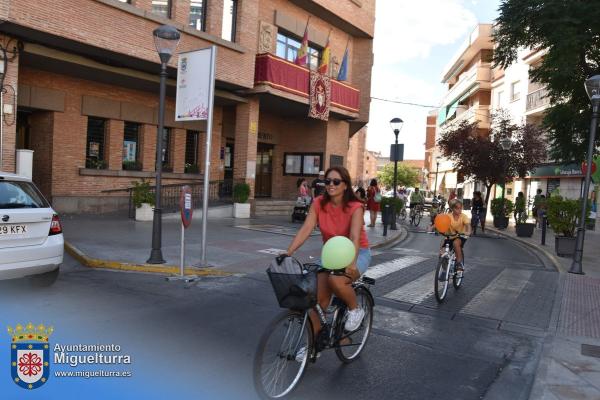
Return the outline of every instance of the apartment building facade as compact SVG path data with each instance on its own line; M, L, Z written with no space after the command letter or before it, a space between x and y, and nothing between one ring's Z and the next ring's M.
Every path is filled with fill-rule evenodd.
M489 134L491 119L490 109L491 101L492 59L493 55L492 24L478 24L465 41L444 69L442 75L442 83L446 84L448 89L442 101L442 106L437 110L436 135L443 130L461 121L476 122L481 135ZM447 192L455 191L459 197L470 197L473 191L485 189L479 182L466 181L455 172L452 162L442 159L439 166L437 192ZM426 148L426 163L430 172L436 165L435 159L437 155L434 151L428 152ZM432 179L435 183L435 174Z
M517 60L506 69L495 69L493 74L494 78L492 84L492 106L494 110L502 109L508 111L515 123L540 125L546 111L550 105L550 100L544 86L531 80L530 71L544 58L545 50L522 49L518 53ZM584 176L579 163L561 163L548 159L546 162L536 168L523 179L517 179L506 184L506 197L512 200L522 191L531 201L539 189L546 195L559 189L560 195L577 200L581 197ZM498 195L501 195L501 188L497 188Z
M156 157L159 59L154 47L152 31L163 23L175 26L181 33L178 53L217 45L216 87L210 170L211 181L223 183L248 182L252 188L252 198L293 198L298 177L311 178L331 165L348 165L349 140L368 122L375 0L43 0L1 0L0 5L0 44L5 51L3 90L2 171L16 171L18 150L33 150L33 180L60 212L107 211L125 207L127 200L124 189L143 178L153 181ZM185 123L174 121L177 54L169 61L164 134L160 135L165 150L162 156L164 184L198 183L202 178L206 126L205 122ZM308 118L310 71L316 68L329 38L332 57L327 75L331 76L331 102L328 121ZM307 68L293 63L309 18L308 33L310 52ZM335 80L346 48L349 52L347 81Z

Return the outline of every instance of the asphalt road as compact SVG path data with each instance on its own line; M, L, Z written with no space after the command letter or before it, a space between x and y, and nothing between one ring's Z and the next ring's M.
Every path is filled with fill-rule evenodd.
M544 267L534 254L510 241L493 236L471 238L466 245L467 262L463 288L456 292L451 288L446 302L439 306L433 297L433 276L440 238L413 230L406 241L394 248L376 251L370 272L378 276L374 290L376 305L373 332L362 356L351 365L342 365L332 352L325 352L316 364L311 364L293 398L304 399L527 399L541 345L541 337L548 327L558 278L558 273ZM269 322L279 310L265 273L256 272L224 278L205 278L193 284L166 281L156 275L89 270L68 258L57 280L52 286L42 286L26 280L0 282L0 300L4 310L0 323L41 322L54 325L55 333L50 341L56 343L116 343L132 356L133 379L107 378L76 381L54 378L46 384L45 399L77 397L76 387L115 399L132 398L131 391L150 399L188 395L198 399L253 399L252 362L258 339ZM22 389L10 382L10 373L1 370L0 389L9 399L20 398Z

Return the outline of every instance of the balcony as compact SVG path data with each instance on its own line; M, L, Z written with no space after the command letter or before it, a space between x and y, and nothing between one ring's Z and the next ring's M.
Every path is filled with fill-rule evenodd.
M300 97L302 102L308 105L310 75L309 70L305 68L271 54L260 54L256 56L255 79L255 86L264 85L270 86L274 89ZM335 112L356 118L360 108L360 91L349 85L331 78L331 106Z
M444 128L452 124L457 124L463 121L471 122L478 122L478 127L484 129L488 129L490 126L490 113L489 106L473 106L468 109L461 112L461 108L457 108L456 117L451 119L446 120L441 126Z
M457 82L446 94L444 98L444 103L449 104L459 99L473 89L487 89L491 88L491 71L490 64L485 63L475 65L467 71L461 74Z
M548 92L546 88L541 88L534 91L527 95L527 99L526 110L527 113L534 114L534 109L538 112L542 111L547 108L550 103L550 97L548 96Z

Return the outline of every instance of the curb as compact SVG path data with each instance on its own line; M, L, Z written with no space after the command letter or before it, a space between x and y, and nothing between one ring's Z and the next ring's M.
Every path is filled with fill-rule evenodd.
M548 259L553 266L557 271L565 273L568 272L559 259L555 255L543 248L537 245L523 239L519 238L497 229L496 228L486 227L486 231L487 230L494 232L504 237L522 244L543 254L544 257Z
M370 247L372 249L380 249L389 245L394 244L399 244L404 241L407 237L408 235L408 231L405 226L398 224L399 229L400 233L380 243L378 243Z
M64 245L65 251L83 265L90 268L151 273L174 275L178 275L181 267L172 265L161 265L128 263L116 261L92 258L88 256L79 249L65 240ZM192 275L218 277L231 276L232 274L221 270L209 268L188 267L184 267L184 275Z

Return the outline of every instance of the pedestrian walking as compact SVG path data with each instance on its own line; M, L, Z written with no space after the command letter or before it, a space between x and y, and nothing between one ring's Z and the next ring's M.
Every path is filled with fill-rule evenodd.
M374 227L377 218L377 214L380 210L380 204L382 197L376 179L372 179L369 186L367 190L367 207L370 213L370 219L371 223L370 223L369 227Z

